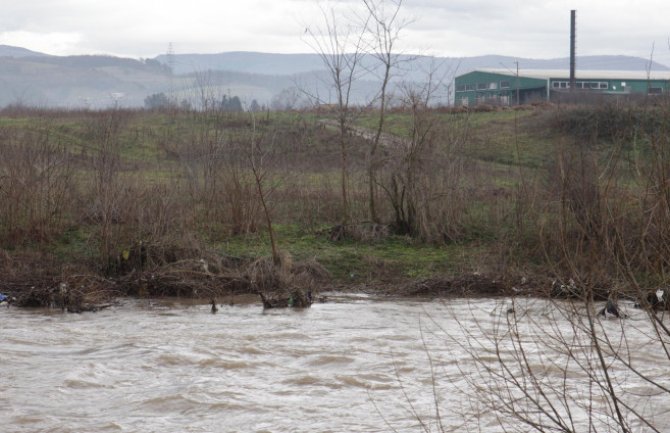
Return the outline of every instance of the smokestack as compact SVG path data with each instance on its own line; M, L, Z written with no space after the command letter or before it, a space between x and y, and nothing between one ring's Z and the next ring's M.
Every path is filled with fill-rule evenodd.
M571 19L570 42L570 91L574 91L576 88L576 11L571 9Z

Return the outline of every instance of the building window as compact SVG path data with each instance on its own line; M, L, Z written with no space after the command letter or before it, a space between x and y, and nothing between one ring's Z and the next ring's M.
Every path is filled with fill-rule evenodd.
M552 85L553 88L561 89L565 89L569 88L569 83L565 81L554 81Z
M605 90L609 89L609 83L607 82L593 81L577 81L576 84L576 88L579 89Z
M463 84L461 84L456 86L456 90L457 92L461 92L466 90L466 86Z
M491 82L490 84L489 82L488 89L491 90L497 90L498 86L499 85L495 82Z
M500 88L503 89L510 88L510 82L508 81L500 81Z
M475 88L474 84L466 84L465 86L465 90L467 91L471 91L475 90Z
M663 93L663 89L660 87L650 87L648 90L648 94L653 95L658 95Z
M594 81L575 81L575 89L589 89L606 90L610 87L608 82ZM569 89L571 84L567 81L552 81L552 87L556 89Z
M478 83L477 86L477 90L486 90L488 87L486 83Z

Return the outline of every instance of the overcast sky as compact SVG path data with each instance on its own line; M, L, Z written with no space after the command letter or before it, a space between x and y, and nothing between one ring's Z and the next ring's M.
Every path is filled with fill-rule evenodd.
M285 53L311 52L302 37L306 25L319 23L319 11L316 0L0 0L0 44L19 46L56 55L85 54L109 54L132 57L152 57L167 52L170 42L175 53L213 53L229 51L255 51ZM402 52L446 56L469 56L492 54L539 58L567 57L569 44L569 10L577 9L578 55L617 54L634 55L648 58L655 43L654 59L670 66L670 0L404 0L403 14L412 20L400 37ZM340 7L350 8L361 2L356 0L338 0Z

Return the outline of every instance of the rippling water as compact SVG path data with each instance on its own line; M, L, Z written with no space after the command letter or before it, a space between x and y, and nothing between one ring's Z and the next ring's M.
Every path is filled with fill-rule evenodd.
M210 314L208 305L186 304L169 305L156 301L124 301L123 305L100 312L76 315L0 308L0 431L15 432L360 432L421 431L420 423L426 423L431 431L499 431L501 422L488 411L473 413L476 403L468 373L475 365L460 343L473 342L482 333L496 333L494 324L500 324L500 300L430 302L380 302L363 298L321 304L303 311L281 310L263 312L259 305L222 306L218 314ZM669 401L659 415L661 426L670 429ZM548 317L545 304L534 305L539 317ZM645 393L645 383L632 381L635 392ZM645 323L641 311L629 323ZM667 376L667 360L660 370ZM617 329L618 320L607 325Z

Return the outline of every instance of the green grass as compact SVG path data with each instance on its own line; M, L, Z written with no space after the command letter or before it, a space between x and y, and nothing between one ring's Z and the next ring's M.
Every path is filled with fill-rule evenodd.
M319 233L305 231L294 225L280 225L276 227L279 247L292 255L295 260L315 259L328 269L337 282L360 282L378 278L419 278L451 273L461 268L464 262L463 248L457 245L437 246L422 244L405 237L392 236L376 242L364 243L348 240L335 242L330 240L325 232ZM221 253L231 256L252 258L271 255L267 234L263 233L230 238L216 245Z
M475 128L493 125L508 125L513 124L515 118L520 121L523 119L533 115L534 111L529 110L527 111L522 110L518 111L512 110L505 110L503 111L477 112L469 113L469 121L471 126Z
M464 149L464 153L469 157L483 161L492 162L509 166L520 166L532 168L541 168L549 161L554 151L553 138L543 130L536 127L537 121L536 112L522 111L500 111L502 112L474 113L470 119L470 142Z
M505 165L519 165L532 168L542 167L551 156L553 150L552 141L555 137L550 137L534 128L537 115L535 111L518 111L507 110L464 114L439 113L433 114L435 121L447 125L455 120L457 115L462 120L463 116L467 116L467 125L470 139L462 151L464 156L487 162L493 162ZM384 132L403 137L409 136L412 120L409 113L390 113L386 118ZM367 128L373 129L377 127L378 118L373 115L368 115L358 119L358 125Z
M64 263L72 262L74 259L78 261L94 261L98 252L94 243L90 241L95 238L94 227L80 226L72 226L65 229L57 238L50 242L48 251L53 254L56 259Z
M384 131L385 133L389 133L398 136L408 136L411 126L411 118L409 114L405 113L389 113L385 116ZM377 130L378 126L379 118L373 115L367 115L360 118L357 123L359 126L373 130Z
M0 117L0 127L4 128L17 127L25 127L31 124L33 120L26 118L10 118Z

